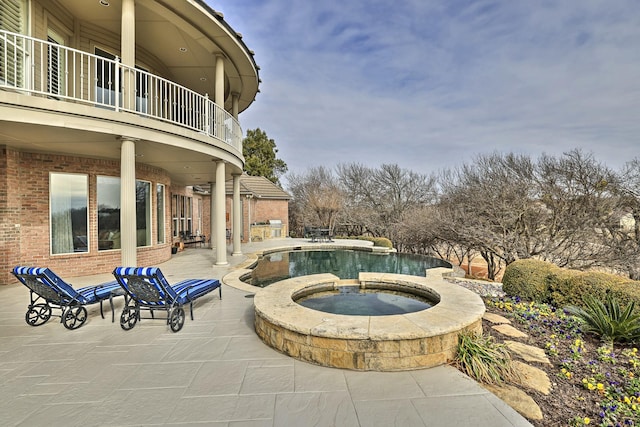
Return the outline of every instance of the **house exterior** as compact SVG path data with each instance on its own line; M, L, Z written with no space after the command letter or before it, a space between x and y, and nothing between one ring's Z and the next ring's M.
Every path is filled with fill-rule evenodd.
M265 177L243 174L240 179L241 208L243 220L241 242L261 241L273 238L287 237L289 232L288 205L291 196L286 192ZM232 212L233 182L227 182L226 190L227 198L227 211ZM232 223L227 221L227 228L232 231Z
M289 231L288 205L291 197L288 193L266 178L261 176L251 176L245 173L240 178L238 183L240 196L240 239L241 243L260 241L268 239L288 237ZM205 186L194 186L191 191L198 207L202 207L202 213L193 214L197 217L196 223L195 234L199 234L201 230L209 229L207 220L210 201L211 188ZM226 181L225 191L226 195L226 219L227 241L233 241L236 230L233 223L234 219L234 180ZM206 235L207 241L210 236Z
M0 5L0 248L0 285L14 281L8 272L15 265L47 266L63 276L112 271L115 266L154 265L170 258L172 245L188 230L194 230L194 214L207 215L205 235L213 235L217 265L227 265L226 244L227 211L233 213L233 253L240 253L241 215L240 178L243 170L242 135L238 114L251 106L259 89L259 68L250 49L220 13L201 0L1 0ZM193 197L192 186L210 183L209 210L205 209L202 198ZM230 207L225 207L225 181L233 182Z

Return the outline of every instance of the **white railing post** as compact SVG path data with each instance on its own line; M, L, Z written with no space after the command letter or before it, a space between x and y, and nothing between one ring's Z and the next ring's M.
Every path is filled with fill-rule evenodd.
M210 116L209 109L209 97L207 92L205 95L205 101L204 105L205 111L205 124L204 131L205 129L205 134L210 135L209 130L210 132L210 124L209 120Z
M119 106L120 90L120 73L121 67L120 60L118 56L116 56L115 59L115 91L114 89L115 97L114 103L115 109L115 111L118 112L120 108Z

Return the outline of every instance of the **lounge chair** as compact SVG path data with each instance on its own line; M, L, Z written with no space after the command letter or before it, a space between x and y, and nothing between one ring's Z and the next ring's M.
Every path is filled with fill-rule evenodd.
M15 266L12 271L13 275L23 284L30 289L30 302L25 317L26 323L32 326L39 326L47 322L52 316L59 317L66 328L72 330L81 327L87 320L87 311L84 306L100 302L100 313L104 319L103 302L108 299L112 302L113 292L120 289L118 283L114 281L95 286L91 286L75 289L48 268ZM61 310L60 314L53 314L53 310Z
M172 331L177 333L182 327L185 320L183 305L189 304L190 308L191 320L193 320L193 304L195 300L218 288L221 300L221 283L215 279L190 279L184 280L174 285L170 285L164 277L159 268L153 267L117 267L113 273L120 286L125 290L125 304L120 319L120 324L123 330L131 330L141 318L140 310L149 310L151 318L155 318L154 311L161 310L166 311L166 321Z

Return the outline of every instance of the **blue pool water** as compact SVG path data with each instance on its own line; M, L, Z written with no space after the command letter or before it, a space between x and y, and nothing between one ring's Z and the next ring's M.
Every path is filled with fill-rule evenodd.
M438 267L452 267L447 262L436 258L410 254L386 253L384 254L358 250L300 250L267 254L259 260L251 275L250 283L255 286L264 287L278 281L294 277L324 273L331 273L342 279L357 279L360 272L384 272L420 276L424 277L426 269Z
M361 289L356 286L343 286L334 291L317 293L296 301L300 305L312 309L334 314L375 316L405 314L430 308L433 303L417 296L380 289L371 290Z

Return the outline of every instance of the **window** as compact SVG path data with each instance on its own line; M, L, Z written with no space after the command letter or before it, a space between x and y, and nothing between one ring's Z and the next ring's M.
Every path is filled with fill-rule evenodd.
M192 198L187 196L173 195L172 200L173 235L175 237L184 237L192 234Z
M148 113L149 96L148 89L149 85L148 82L150 77L147 70L141 67L136 66L136 77L135 81L136 85L135 89L136 97L136 111L143 113Z
M165 186L162 184L157 184L156 189L156 215L157 225L157 243L160 244L165 243Z
M88 232L88 176L83 174L50 173L50 241L52 254L62 254L78 252L87 252L89 247Z
M97 176L98 231L98 250L121 249L120 223L120 179L115 177Z
M21 34L25 34L26 26L26 0L3 0L0 4L0 29Z
M0 49L0 84L21 88L25 86L25 72L29 71L26 66L27 54L21 38L16 40L13 36L8 36L9 38L5 44L3 49ZM26 34L27 26L27 4L26 0L2 0L0 3L0 29L19 34Z
M96 59L96 89L95 99L98 104L116 106L116 97L118 97L118 104L120 107L129 108L123 105L122 89L127 86L124 80L130 81L135 86L131 88L135 93L135 111L143 113L147 113L149 108L149 78L148 70L138 66L135 67L135 73L130 75L126 71L124 78L120 67L116 68L116 55L96 47L94 54L104 59ZM119 87L116 86L118 79Z
M179 229L180 229L179 224L178 212L179 196L177 195L173 195L172 198L172 204L171 208L172 214L172 236L174 237L178 237Z
M60 45L65 45L65 42L64 38L53 30L49 28L47 39L51 44L48 47L47 57L48 63L47 88L47 92L53 95L66 95L66 84L65 73L66 69L65 52L61 50Z
M203 234L203 200L201 199L197 199L198 210L197 215L197 233L195 234Z
M182 228L183 234L190 235L192 234L192 198L190 197L183 196L183 204L182 202L183 210L183 217L181 218L182 224Z
M99 104L115 106L116 102L116 95L120 93L120 89L116 91L116 66L114 61L116 56L99 48L95 48L95 54L101 58L105 58L107 60L97 59L95 68L96 76L95 101ZM121 104L121 98L118 103Z
M98 220L98 246L99 250L121 249L120 206L120 178L112 177L99 176L97 180ZM151 245L151 183L144 181L136 181L136 242L137 246L147 246Z
M151 245L151 183L143 181L136 181L136 225L137 247Z

